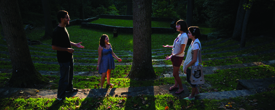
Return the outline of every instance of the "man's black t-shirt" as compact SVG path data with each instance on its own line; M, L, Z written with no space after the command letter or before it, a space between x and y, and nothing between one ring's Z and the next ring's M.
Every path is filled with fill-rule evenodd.
M58 26L54 29L52 39L52 45L65 48L71 48L70 39L69 40L69 35L66 28L64 27L60 27ZM67 62L72 60L72 53L70 53L66 51L57 51L57 56L58 62Z

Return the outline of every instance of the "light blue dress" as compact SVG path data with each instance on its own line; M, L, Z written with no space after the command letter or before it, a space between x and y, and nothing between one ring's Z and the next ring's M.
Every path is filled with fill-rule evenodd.
M115 69L115 65L113 56L112 55L112 48L107 49L103 48L102 52L101 56L102 55L99 67L98 73L101 74L107 72L108 69Z

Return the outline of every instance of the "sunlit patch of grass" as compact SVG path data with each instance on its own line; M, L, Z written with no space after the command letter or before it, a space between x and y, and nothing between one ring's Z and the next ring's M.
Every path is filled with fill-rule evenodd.
M269 65L263 65L251 67L241 68L230 69L222 70L217 70L214 74L206 75L205 76L205 80L211 84L212 86L209 91L213 91L215 89L217 89L217 91L228 91L236 89L238 82L238 80L245 79L257 79L270 78L275 76L275 68L273 67L271 67L275 65L274 64L271 66Z
M94 110L111 109L120 110L137 109L150 110L155 109L159 110L170 109L192 109L197 110L220 109L262 109L274 109L274 104L270 102L274 101L274 97L275 91L271 90L272 91L265 92L251 96L241 97L219 100L204 99L200 100L188 101L184 100L183 97L179 97L167 94L159 95L151 96L153 95L144 95L129 97L113 97L109 96L105 97L82 98L76 97L67 97L65 101L60 102L55 99L43 98L19 98L15 99L11 98L0 99L0 103L1 109L59 109L96 109Z

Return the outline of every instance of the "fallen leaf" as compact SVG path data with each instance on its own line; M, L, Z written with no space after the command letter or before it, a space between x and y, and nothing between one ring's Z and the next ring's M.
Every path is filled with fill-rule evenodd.
M232 105L225 105L226 108L232 108Z
M167 106L166 105L165 110L169 110L169 107Z
M38 90L35 92L38 93L40 91Z

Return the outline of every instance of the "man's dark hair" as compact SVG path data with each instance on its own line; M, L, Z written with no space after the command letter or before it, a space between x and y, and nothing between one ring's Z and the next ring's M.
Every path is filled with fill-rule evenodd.
M176 24L176 25L180 25L181 29L180 30L184 32L187 32L187 27L188 29L187 23L183 20L181 19L177 21Z
M57 14L57 18L59 23L61 23L61 18L65 18L65 16L69 13L67 11L63 10L59 10Z

